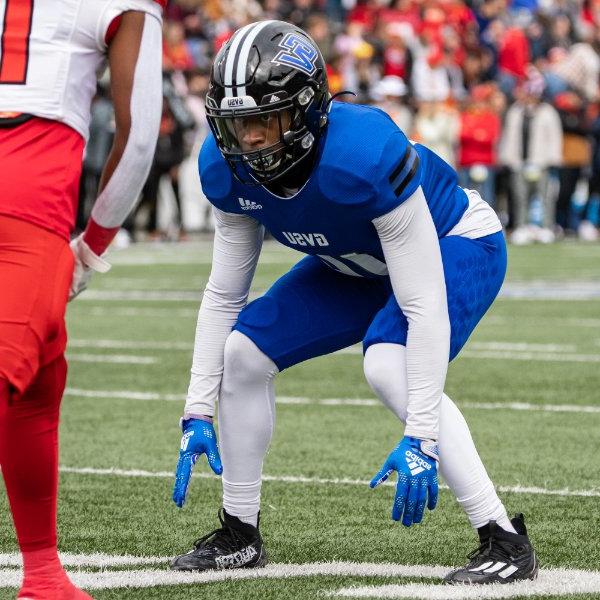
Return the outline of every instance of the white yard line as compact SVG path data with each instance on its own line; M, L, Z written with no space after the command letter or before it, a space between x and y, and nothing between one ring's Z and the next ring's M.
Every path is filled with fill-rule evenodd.
M69 574L74 583L86 589L110 589L123 587L144 588L164 585L201 584L232 580L265 579L280 579L294 577L335 576L346 576L369 577L375 576L388 577L392 576L403 577L441 577L448 572L449 567L422 565L404 565L377 563L332 562L332 563L275 564L259 569L248 569L217 571L202 573L189 573L155 569L123 571L107 571L95 573L75 572ZM0 573L0 580L5 587L15 587L20 581L20 572L14 569L2 569Z
M474 402L464 402L459 404L460 408L491 410L512 410L519 411L569 413L591 413L596 414L600 413L600 406L578 405L556 405L548 404L540 405L522 402L511 402L507 403L499 402L482 403Z
M196 318L198 314L198 308L175 308L171 307L167 308L156 308L123 306L115 307L91 306L84 305L82 309L86 316L104 317L108 317L112 318L116 317L157 318L163 319L171 321L174 318L184 318L189 319ZM80 305L73 304L68 307L70 311Z
M512 350L489 350L482 348L471 347L462 351L458 358L469 359L504 360L553 362L600 363L600 354L576 354L569 350L558 352L526 351ZM192 352L192 345L181 343L155 342L135 342L108 340L89 341L76 339L69 343L72 348L123 349L147 349L171 351L175 350ZM66 358L75 362L97 362L143 364L154 364L159 360L154 357L144 357L128 355L71 354ZM362 348L353 346L336 352L338 354L362 355Z
M181 290L140 290L132 289L128 290L106 289L95 289L87 290L77 297L77 301L110 302L116 301L130 302L134 301L139 302L190 302L199 308L203 293L203 289L199 288L197 291ZM261 296L264 292L262 290L252 290L249 295L249 301Z
M577 345L571 344L543 344L519 342L493 342L471 342L467 348L460 353L458 358L554 362L596 363L600 362L600 354L576 354ZM101 339L94 340L84 339L73 339L69 341L69 348L117 349L173 351L193 352L193 344L184 342L139 341L131 340ZM153 364L158 360L153 357L136 357L128 355L117 355L113 356L78 354L71 354L70 360L80 362L96 362L146 364ZM338 351L337 354L361 355L363 350L359 344Z
M132 469L106 468L76 467L60 466L61 473L88 475L169 479L174 478L174 473L170 471L152 471ZM365 480L345 478L322 478L298 476L289 476L283 475L279 476L263 475L262 480L266 482L273 482L295 484L334 485L368 486L370 480ZM511 493L537 495L545 495L567 497L600 497L600 490L585 490L549 489L540 487L510 486L495 486L500 493ZM205 479L212 479L216 477L210 473L196 470L193 476ZM448 489L446 485L441 485L440 489ZM394 485L391 481L382 485Z
M120 276L110 274L109 278L104 278L99 281L103 284L97 288L100 289L123 290L129 290L133 289L138 290L169 291L193 291L204 289L209 276L195 276L189 277L174 273L172 277L165 275L154 277L142 277Z
M595 300L594 299L600 298L600 282L593 280L575 280L553 281L549 280L507 281L503 286L499 294L499 298L522 300L545 300L568 301Z
M468 343L468 349L473 350L485 350L504 351L554 353L563 352L572 353L577 351L577 346L574 344L556 344L538 343L516 342L507 342L491 341L487 342L473 341Z
M181 401L186 399L185 394L162 394L151 392L147 392L127 390L89 390L77 388L72 388L66 387L64 394L66 396L71 396L83 398L125 399L138 400L142 401L146 400L151 401Z
M461 352L458 358L477 359L495 359L525 361L560 362L593 363L600 363L600 354L572 354L533 352L487 351L489 350L472 350L466 349Z
M145 290L134 290L88 289L77 298L77 302L88 301L118 301L159 302L180 302L185 301L197 303L199 305L202 295L201 291L167 291Z
M82 309L86 315L105 317L143 317L172 319L173 318L197 318L198 308L163 308L159 307L155 308L128 306L113 307L93 306L83 305ZM570 318L537 316L533 319L529 316L514 315L510 318L496 315L486 315L484 323L495 325L500 325L519 320L547 323L551 322L555 328L561 328L575 326L589 328L600 328L600 319L594 318ZM70 311L78 308L77 302L68 306Z
M540 344L489 342L472 342L458 355L457 360L462 358L469 359L504 360L554 362L600 363L600 354L580 354L574 353L576 346L572 345ZM362 346L355 345L338 351L337 354L362 355Z
M153 255L155 256L145 255L126 257L111 261L111 264L122 266L158 266L179 265L208 266L212 266L212 258L205 256L180 256L174 254L163 256ZM287 257L274 255L270 256L260 256L260 264L291 266L301 258L292 256ZM203 252L210 252L210 249ZM114 255L110 255L112 260Z
M225 581L234 581L258 579L279 579L322 576L333 577L414 577L438 580L446 574L450 568L445 566L388 564L382 563L324 562L300 564L273 564L261 569L248 569L217 571L201 573L185 573L154 569L119 571L86 572L81 570L69 573L74 583L89 590L127 588L146 588L160 586L203 584ZM600 592L600 572L569 569L548 569L540 571L539 577L535 582L528 581L502 586L468 587L463 586L457 587L442 586L439 581L429 584L401 584L344 588L330 593L330 595L349 597L410 598L428 600L471 600L493 598L537 597L550 595L593 594ZM16 587L20 582L20 571L16 569L1 569L0 574L1 587ZM115 557L115 565L120 565L122 557Z
M183 350L188 351L193 350L193 342L175 342L111 339L86 339L76 338L69 340L69 347L85 348L126 349ZM536 343L492 341L488 342L470 342L468 348L474 350L552 353L575 353L577 349L576 344L544 344ZM355 345L338 352L352 354L362 354L362 345ZM597 345L600 345L600 340L596 340Z
M67 353L67 360L70 362L98 363L123 364L129 364L148 365L157 363L159 361L154 357L130 355L125 355L111 354L107 355L99 354L71 353Z
M523 315L514 314L510 318L497 315L487 315L483 318L485 323L496 325L511 324L518 320L526 321L533 324L546 323L552 323L553 329L575 326L582 327L600 327L600 319L596 318L570 318L551 316L537 315L533 317L530 315Z
M504 299L510 299L533 301L545 300L568 301L594 300L600 298L600 283L583 281L569 285L565 284L545 283L539 286L532 283L518 284L508 283L501 290L498 297ZM175 289L167 290L120 289L116 288L91 289L86 291L78 297L78 302L85 301L152 301L171 302L192 301L199 302L202 296L202 286L198 286L198 290L179 290ZM254 297L263 294L256 291Z
M594 318L568 318L563 321L568 325L573 325L585 327L600 327L600 319ZM557 318L557 320L562 321L562 318Z
M348 587L332 592L330 596L353 598L386 598L432 600L464 600L497 599L556 596L565 597L577 594L593 594L596 599L600 590L600 572L594 571L581 571L565 569L550 569L540 571L538 579L534 581L523 581L505 585L497 585L478 587L458 586L454 587L426 584L391 584L379 586Z
M600 413L600 406L590 405L579 405L537 404L522 402L458 402L459 408L482 410L507 410L557 413ZM127 399L145 401L185 401L185 394L166 394L128 390L92 390L68 387L65 391L65 396L89 398L120 399ZM277 404L289 405L353 406L382 407L382 403L375 399L358 399L340 398L316 399L305 397L290 397L282 396L276 398Z
M145 350L160 350L171 351L175 350L186 351L193 351L193 343L181 342L147 341L124 340L110 339L76 339L69 339L68 344L69 348L118 349Z
M158 557L156 556L144 557L128 555L111 555L102 553L82 554L74 554L61 552L60 556L63 566L70 567L87 567L102 568L123 566L152 565L168 564L170 559L167 557ZM22 563L21 555L16 553L0 553L0 567L21 567Z

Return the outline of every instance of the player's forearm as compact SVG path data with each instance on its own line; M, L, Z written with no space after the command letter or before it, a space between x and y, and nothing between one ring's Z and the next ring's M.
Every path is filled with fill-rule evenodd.
M127 107L119 110L115 98L115 111L122 113L117 116L117 129L114 142L102 175L99 195L92 211L91 219L83 238L97 255L102 254L134 206L145 182L152 163L158 134L162 101L161 48L161 30L159 21L151 16L145 15L139 50L131 83L130 95L116 84L118 93L127 95Z
M247 302L247 292L235 298L230 295L220 295L209 282L205 291L198 317L196 331L196 336L190 382L185 407L185 416L196 415L202 415L213 416L215 404L218 399L223 370L225 344L239 313Z
M395 296L409 324L406 348L409 405L405 434L414 437L436 439L439 431L439 409L445 381L449 354L450 328L447 306L445 283L438 238L422 191L420 187L415 194L397 209L373 221L379 234Z
M439 432L439 416L440 406L447 371L449 348L450 327L445 328L444 318L440 317L427 319L420 321L409 321L409 326L406 350L406 359L409 403L407 420L405 430L405 435L424 439L437 439Z
M190 383L185 408L185 415L213 415L220 388L223 370L225 344L239 313L246 305L251 284L262 245L263 229L254 219L236 215L229 215L215 209L215 234L211 274L205 290L198 317Z

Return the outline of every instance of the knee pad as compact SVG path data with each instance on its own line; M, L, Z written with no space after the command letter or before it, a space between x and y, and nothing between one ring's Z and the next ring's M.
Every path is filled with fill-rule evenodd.
M406 421L408 404L408 388L406 370L405 347L398 344L381 343L370 345L365 354L363 366L366 379L370 387L383 403L399 417L402 421Z
M239 385L251 385L256 382L262 382L274 376L278 371L274 362L255 345L253 341L241 332L234 330L227 338L224 350L224 377L230 382L234 381Z

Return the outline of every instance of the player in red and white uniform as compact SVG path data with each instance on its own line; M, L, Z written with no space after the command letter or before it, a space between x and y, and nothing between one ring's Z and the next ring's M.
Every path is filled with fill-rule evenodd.
M24 577L19 600L77 600L91 597L70 583L57 555L56 526L59 409L66 378L64 315L67 301L84 289L93 270L104 272L111 266L101 256L133 206L149 171L156 143L162 103L161 58L161 14L165 0L58 0L50 3L27 0L0 0L0 283L0 464L23 557ZM85 232L69 244L70 233L74 227L83 150L88 134L91 102L96 90L96 72L109 61L116 125L115 140L100 183L100 192Z

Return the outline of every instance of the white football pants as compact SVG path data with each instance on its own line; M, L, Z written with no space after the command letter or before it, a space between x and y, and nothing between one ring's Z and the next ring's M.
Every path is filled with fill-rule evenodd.
M224 371L220 393L219 424L220 447L223 466L223 506L227 512L255 525L260 505L262 465L273 433L275 418L274 377L279 372L274 362L258 349L251 340L239 332L233 330L226 343L224 357ZM494 519L505 530L514 531L501 502L475 448L468 426L455 404L444 394L441 407L439 444L441 473L460 504L466 512L472 526L478 528ZM401 421L405 422L407 414L408 396L405 362L405 347L397 344L377 344L369 347L364 360L365 375L372 389L382 401ZM375 469L385 457L374 457Z

